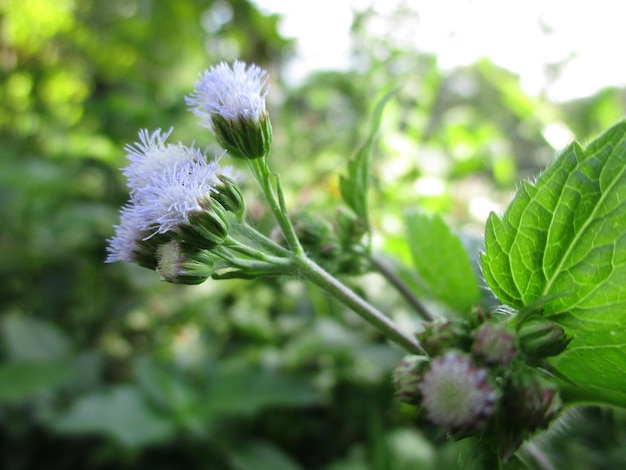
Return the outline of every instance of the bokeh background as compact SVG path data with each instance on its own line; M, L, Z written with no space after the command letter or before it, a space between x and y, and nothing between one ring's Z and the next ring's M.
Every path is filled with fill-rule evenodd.
M340 202L337 180L366 134L373 105L389 90L400 88L386 109L372 164L372 219L376 233L373 246L405 272L412 270L402 213L417 207L440 214L471 244L479 247L484 222L490 210L502 211L520 180L537 174L574 136L584 142L624 117L626 73L621 56L623 33L618 2L514 2L464 1L334 1L298 2L231 0L1 0L0 13L0 468L10 470L65 469L384 470L455 468L456 447L422 421L418 412L394 401L390 375L402 353L313 285L295 280L222 281L187 287L160 283L155 273L126 263L104 264L106 243L128 194L119 168L125 165L123 145L136 141L138 129L174 128L172 139L205 147L214 143L183 104L200 72L219 61L240 59L259 64L271 73L270 113L275 135L270 165L282 175L290 207L331 218ZM626 462L626 417L622 411L581 407L523 450L537 468L615 469ZM420 321L377 275L346 281L408 330ZM242 167L242 182L252 223L270 232L273 223Z

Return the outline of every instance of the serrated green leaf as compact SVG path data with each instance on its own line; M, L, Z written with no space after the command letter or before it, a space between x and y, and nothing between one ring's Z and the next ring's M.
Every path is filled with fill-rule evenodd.
M411 212L406 215L408 239L415 267L428 292L436 299L444 303L456 311L463 312L480 299L480 292L477 279L466 251L460 241L438 215L429 215L418 212Z
M364 223L367 226L369 226L369 219L367 205L367 194L369 183L369 169L370 157L375 140L379 129L384 108L390 99L399 91L395 89L382 96L384 97L377 103L372 116L370 128L366 141L359 149L356 154L348 163L348 175L340 177L340 192L344 201Z
M626 123L621 122L584 148L577 143L571 144L534 183L523 184L502 218L492 214L488 220L485 237L486 250L481 260L486 282L502 302L516 308L521 308L544 298L549 298L542 306L544 314L564 326L574 339L566 351L553 361L561 373L578 384L604 388L622 393L626 392L626 260Z

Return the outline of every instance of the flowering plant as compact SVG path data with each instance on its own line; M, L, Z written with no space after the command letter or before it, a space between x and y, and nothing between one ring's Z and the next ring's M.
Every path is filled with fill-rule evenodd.
M298 276L312 281L374 326L408 354L396 368L393 378L399 400L424 409L424 417L463 444L462 464L479 468L500 468L504 465L522 465L515 453L526 439L549 426L564 406L588 401L626 407L626 387L620 365L615 373L607 373L605 367L626 363L623 332L626 270L623 229L626 208L623 179L626 155L626 124L620 123L585 148L573 143L534 183L524 183L502 218L492 214L487 223L481 266L485 282L481 286L465 248L439 217L413 212L407 217L416 266L430 296L448 306L451 316L435 315L401 279L371 253L371 231L367 201L369 157L386 102L393 97L393 92L383 97L374 112L369 138L349 163L346 175L340 179L340 193L347 207L341 210L334 225L307 213L289 214L279 179L268 167L273 132L265 102L269 90L267 72L257 66L236 62L232 66L222 63L203 73L186 103L224 150L206 153L191 145L165 143L171 132L141 130L138 142L125 148L130 163L123 171L128 180L130 200L121 210L120 222L109 242L107 262L128 261L155 270L164 281L196 285L209 279L250 278L271 275ZM382 273L424 320L416 332L403 330L382 312L339 280L339 274L359 274L375 269ZM246 205L232 168L221 164L231 156L247 163L278 225L274 234L263 234L246 220ZM423 255L438 249L438 257Z

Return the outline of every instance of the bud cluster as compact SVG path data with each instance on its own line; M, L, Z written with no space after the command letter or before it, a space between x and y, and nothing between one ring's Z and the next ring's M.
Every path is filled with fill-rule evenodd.
M424 329L416 335L428 356L407 356L398 364L393 376L397 397L403 402L421 407L429 421L443 428L452 438L461 438L473 434L488 435L499 443L503 458L508 458L531 433L548 426L559 411L561 406L557 388L546 372L550 368L546 358L562 352L571 340L560 326L545 319L524 322L515 329L508 326L501 316L495 316L481 306L470 311L466 319L447 319L424 323Z

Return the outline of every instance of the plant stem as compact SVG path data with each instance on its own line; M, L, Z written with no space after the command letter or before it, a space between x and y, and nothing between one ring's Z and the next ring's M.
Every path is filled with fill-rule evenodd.
M332 295L359 315L366 321L381 331L389 339L405 349L409 353L421 355L427 355L420 344L416 339L399 329L397 325L381 312L373 306L357 295L350 289L311 260L304 255L299 255L292 258L295 265L299 273Z
M274 216L278 223L289 247L294 254L301 255L304 251L296 234L292 224L288 216L278 176L272 175L266 163L266 157L254 159L249 162L253 173L259 184ZM276 190L272 187L271 179L276 179Z
M425 321L432 321L434 318L423 304L408 287L397 275L396 273L389 269L387 265L375 255L369 256L369 260L372 265L391 285L395 287L404 298L416 311Z

